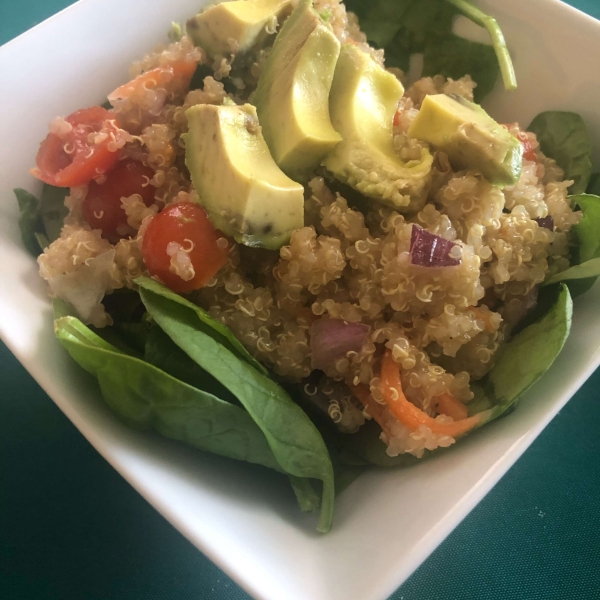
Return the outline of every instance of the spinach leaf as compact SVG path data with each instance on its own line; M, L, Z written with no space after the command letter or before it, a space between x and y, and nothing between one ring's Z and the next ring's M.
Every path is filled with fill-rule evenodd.
M300 477L290 476L289 477L290 482L300 508L304 512L314 512L319 509L320 503L320 498L317 492L316 492L310 479Z
M213 395L232 404L239 404L234 396L221 384L213 377L198 365L184 352L157 326L153 326L148 330L145 340L145 348L144 359L151 364L164 371L177 379Z
M499 350L494 367L482 383L484 392L469 408L470 415L489 409L489 414L481 426L501 416L512 409L517 401L550 367L562 349L570 330L572 311L572 301L567 286L562 284L555 304L540 320L521 331L508 343ZM372 464L383 467L411 466L428 457L452 449L438 449L432 452L426 451L423 458L417 459L411 455L387 456L384 443L378 438L382 430L372 421L363 427L357 434L348 435L344 447L349 454L360 458Z
M573 112L555 111L547 111L537 115L527 129L536 134L542 152L547 156L555 160L565 173L565 179L575 181L569 190L573 194L580 194L585 192L592 173L592 164L591 160L592 150L591 137L581 116Z
M385 49L386 66L408 70L411 55L420 53L424 55L423 76L439 74L457 79L469 73L478 84L474 98L479 102L493 87L499 71L503 78L506 89L516 89L516 80L511 60L501 31L496 21L465 0L376 0L368 3L361 0L346 0L347 8L356 13L360 20L361 27L370 42L377 46ZM462 14L477 24L487 29L492 39L492 46L469 41L452 33L453 21L458 14Z
M572 240L576 249L573 259L573 266L547 279L543 284L545 286L564 281L568 282L572 295L576 296L580 295L591 288L600 272L600 197L589 194L582 194L571 197L571 202L582 210L583 216L579 224L575 225L572 230Z
M40 211L45 233L50 243L59 238L64 220L69 212L64 203L66 197L69 193L69 188L59 188L48 184L44 184L40 200Z
M64 218L68 212L64 204L64 199L68 192L68 188L57 188L44 184L40 201L32 194L21 188L13 189L19 205L20 214L19 223L23 244L32 255L36 257L53 241L59 237Z
M576 238L578 250L578 263L583 263L591 259L600 257L600 197L592 194L582 194L573 196L569 199L582 210L583 216L580 222L573 227L573 232Z
M592 195L600 196L600 173L593 173L588 184L586 192Z
M263 432L277 460L284 471L296 477L322 480L323 486L319 531L326 532L331 528L334 498L334 478L332 465L327 448L319 432L300 407L293 402L282 388L214 338L214 329L206 323L205 314L192 304L180 298L155 282L139 279L140 295L147 310L160 328L194 361L234 394Z
M453 34L448 34L427 42L424 49L424 63L423 76L432 76L439 74L449 78L458 79L469 73L477 85L474 92L476 101L480 101L492 91L500 71L495 56L494 49L490 46L466 40Z
M205 332L219 344L227 349L240 359L251 365L262 374L266 375L269 373L262 364L251 356L247 350L228 328L214 319L203 309L170 290L153 279L146 277L139 277L134 281L138 286L159 295L178 304L182 307L186 308L194 312L201 323Z
M141 429L153 429L164 436L184 442L197 448L235 459L262 465L280 471L280 466L274 457L265 437L246 411L178 380L148 363L120 352L113 346L98 336L76 318L68 316L55 320L55 332L58 339L78 364L97 378L104 398L109 407L129 424Z
M548 370L562 349L570 331L572 315L572 300L567 286L562 284L557 301L550 311L542 318L519 333L508 343L499 350L493 367L487 378L486 387L496 402L488 421L495 419L506 410Z
M547 279L542 285L546 286L556 283L577 280L583 280L600 276L600 258L594 258L582 263L571 267Z
M40 213L40 202L34 195L21 188L17 188L13 190L17 199L20 215L18 223L20 229L22 242L29 253L36 257L40 254L43 248L37 235L43 232L43 225Z

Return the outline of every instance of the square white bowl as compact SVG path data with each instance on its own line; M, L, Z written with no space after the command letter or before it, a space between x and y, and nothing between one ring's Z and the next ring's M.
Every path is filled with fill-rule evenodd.
M212 560L255 597L266 600L382 600L392 593L421 563L503 475L600 363L600 286L576 300L572 334L554 366L531 391L513 414L473 434L449 453L407 470L384 471L374 470L362 476L338 498L333 532L324 537L314 533L315 520L299 513L285 479L257 468L197 452L159 437L126 428L105 406L93 381L75 365L54 339L49 301L34 261L22 248L17 225L18 210L11 191L15 186L40 191L28 171L51 118L96 103L126 78L128 65L163 40L171 20L182 21L198 10L198 0L175 0L149 3L142 0L83 0L0 48L0 103L4 117L0 125L0 179L0 336L50 396L95 447L162 514ZM593 131L595 163L600 164L600 111L596 101L600 94L600 23L557 0L486 0L478 3L500 21L513 55L519 82L518 91L507 95L499 85L485 106L501 122L519 121L525 125L541 110L560 109L579 111Z

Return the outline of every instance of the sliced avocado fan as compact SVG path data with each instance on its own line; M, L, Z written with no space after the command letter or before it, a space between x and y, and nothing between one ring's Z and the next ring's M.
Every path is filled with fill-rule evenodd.
M263 41L269 34L274 32L277 20L290 10L292 0L236 0L231 2L223 2L209 7L187 21L186 26L186 31L195 44L203 48L209 56L236 54L246 52Z
M322 164L338 179L367 196L389 205L402 212L413 212L421 209L425 201L424 191L431 178L432 157L428 149L423 149L420 159L404 162L396 152L393 143L393 119L404 91L398 79L377 64L370 56L352 44L344 44L341 49L330 93L330 113L333 126L341 135L343 139L325 158Z
M341 137L332 126L329 113L329 94L336 64L340 50L340 45L331 28L312 7L312 0L301 0L279 32L265 65L252 100L256 106L265 139L276 162L286 174L298 181L305 181L319 165L326 154L341 141Z
M514 185L518 180L521 172L523 148L522 143L504 127L491 118L481 107L459 96L440 94L426 96L418 114L407 131L410 136L426 141L436 148L445 152L454 168L480 171L492 183L498 185Z
M287 177L275 163L263 138L254 106L247 104L242 106L228 105L219 106L199 104L191 107L186 112L190 132L182 135L186 144L185 161L196 189L213 225L240 243L250 246L277 249L288 242L293 231L304 226L304 187Z

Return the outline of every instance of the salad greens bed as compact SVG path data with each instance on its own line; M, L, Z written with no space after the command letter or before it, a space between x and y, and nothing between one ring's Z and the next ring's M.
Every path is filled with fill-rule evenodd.
M134 427L149 429L202 450L269 468L287 475L302 511L320 510L318 530L326 533L332 526L334 496L370 465L389 467L415 464L420 460L408 455L388 457L377 425L371 421L356 434L343 434L302 408L301 394L277 383L275 377L256 361L226 327L212 318L204 310L150 278L137 278L137 291L119 291L104 299L115 325L98 331L83 324L63 301L54 300L56 337L78 364L97 379L105 401L120 418ZM583 219L572 231L571 268L544 281L537 310L527 323L500 351L493 369L478 386L475 400L469 406L470 415L487 410L483 425L505 414L553 363L569 335L573 297L590 288L600 272L600 196L600 175L592 173L590 136L580 115L552 110L538 115L528 128L537 135L542 151L565 169L565 179L573 180L571 202L583 212ZM424 75L441 74L455 79L469 73L477 82L478 102L491 90L500 72L507 88L515 87L514 73L498 23L464 0L372 0L347 0L348 9L357 13L370 42L385 49L388 65L407 69L411 54L424 53ZM39 199L23 189L15 190L21 213L19 222L24 246L35 256L59 236L65 214L64 199L68 190L45 185ZM467 41L452 33L452 19L460 12L489 30L494 46Z

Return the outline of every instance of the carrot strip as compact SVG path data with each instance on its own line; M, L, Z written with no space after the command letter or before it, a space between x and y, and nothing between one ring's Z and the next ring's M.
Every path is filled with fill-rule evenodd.
M491 321L491 311L483 309L479 307L471 307L470 309L475 315L477 319L483 321L485 331L493 334L496 330Z
M435 405L438 414L443 414L452 418L456 421L467 418L468 416L468 411L465 405L457 399L448 393L444 393L436 398Z
M117 99L126 99L139 92L143 89L152 89L176 79L182 84L188 85L194 73L197 66L197 61L176 60L164 67L158 67L141 74L130 81L119 87L109 94L108 99L110 101Z
M386 422L385 415L386 407L377 402L372 396L369 387L363 384L362 384L355 386L350 386L350 388L353 393L365 407L371 416L379 425L385 434L390 438L393 436Z
M468 418L457 420L450 423L440 423L407 400L402 389L399 364L394 361L391 350L387 349L383 357L381 369L381 391L387 406L396 419L413 432L423 424L434 433L456 437L460 436L481 423L485 416L483 412Z

